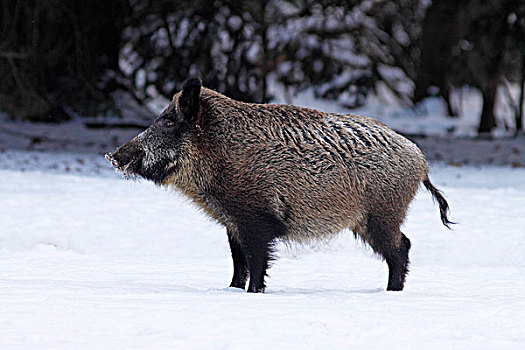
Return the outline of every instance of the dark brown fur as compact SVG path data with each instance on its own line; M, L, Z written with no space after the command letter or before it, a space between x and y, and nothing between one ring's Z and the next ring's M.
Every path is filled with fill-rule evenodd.
M180 148L168 169L177 168L158 183L181 191L212 217L227 228L234 264L234 275L232 286L243 287L249 273L251 278L249 291L264 291L264 277L275 239L303 242L331 236L349 227L386 260L390 270L388 290L402 290L407 269L410 241L399 231L409 206L422 181L439 201L444 224L448 223L446 201L428 180L428 165L423 155L416 145L374 119L353 115L330 114L311 109L285 105L248 104L233 100L209 89L201 88L188 131L181 136ZM172 101L172 113L191 115L188 96L178 93Z

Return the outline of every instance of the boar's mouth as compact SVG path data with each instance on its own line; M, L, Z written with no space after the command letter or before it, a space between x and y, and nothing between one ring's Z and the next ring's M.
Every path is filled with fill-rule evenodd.
M139 173L141 168L142 160L142 156L136 156L132 158L124 159L122 157L118 157L118 149L115 154L109 153L105 155L106 160L108 160L116 170L117 172L122 174L125 179L135 179Z
M110 153L106 154L105 157L112 165L118 173L122 174L125 179L131 179L135 180L138 177L153 181L156 185L161 185L168 176L177 171L177 162L172 161L171 158L165 158L156 160L150 164L148 164L147 156L144 151L127 152L119 148L114 154Z

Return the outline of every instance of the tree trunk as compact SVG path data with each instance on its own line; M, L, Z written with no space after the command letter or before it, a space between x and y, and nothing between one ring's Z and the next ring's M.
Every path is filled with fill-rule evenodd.
M482 110L478 132L480 136L486 135L491 133L492 129L495 125L494 110L497 87L497 84L494 88L492 83L490 89L482 91L483 99L483 105Z
M413 99L415 103L419 103L425 98L429 96L428 89L431 85L439 87L439 95L443 98L446 103L449 116L458 116L450 100L450 95L451 85L454 79L451 79L453 59L452 54L452 50L458 39L458 23L457 19L458 13L461 7L467 0L437 0L432 2L426 12L424 20L422 24L422 31L420 43L421 50L421 54L416 72L415 86Z
M262 94L261 103L267 103L269 99L268 98L268 91L267 81L269 68L268 46L268 26L266 22L266 14L267 0L260 0L260 33L262 41L261 43L262 53L262 66L261 73L262 85Z
M495 56L491 62L488 70L489 76L488 74L489 79L488 84L485 84L485 88L482 88L483 100L483 105L482 112L478 129L478 134L483 135L481 134L490 135L493 127L496 126L496 120L494 114L495 105L496 105L497 90L502 72L501 73L502 55L502 50L499 46Z
M519 104L518 110L518 114L516 120L516 134L518 134L523 131L523 116L524 112L523 107L524 102L525 86L525 52L523 52L522 55L522 74L520 84L520 95L518 104Z
M449 84L447 84L441 89L440 93L445 102L447 106L447 110L448 116L452 118L456 118L460 116L459 115L452 103L451 96L451 90L447 85Z

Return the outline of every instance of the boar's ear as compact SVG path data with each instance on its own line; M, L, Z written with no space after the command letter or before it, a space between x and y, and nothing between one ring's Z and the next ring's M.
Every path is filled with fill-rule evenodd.
M186 121L192 123L196 118L199 112L200 108L200 93L202 84L200 78L192 78L184 81L182 92L178 100L179 108L183 116Z

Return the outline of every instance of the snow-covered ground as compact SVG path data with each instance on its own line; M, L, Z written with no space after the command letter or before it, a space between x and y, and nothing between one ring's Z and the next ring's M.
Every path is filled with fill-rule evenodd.
M146 182L129 182L119 178L99 156L0 152L0 349L262 349L423 348L524 349L525 343L525 170L499 167L457 167L434 165L431 176L434 183L446 193L452 209L452 218L460 223L450 232L442 226L429 194L421 190L412 206L404 230L412 241L411 269L404 292L386 292L387 267L347 231L328 244L288 248L280 246L279 259L269 273L267 294L248 294L237 289L227 288L232 271L226 236L222 228L208 220L184 199Z

